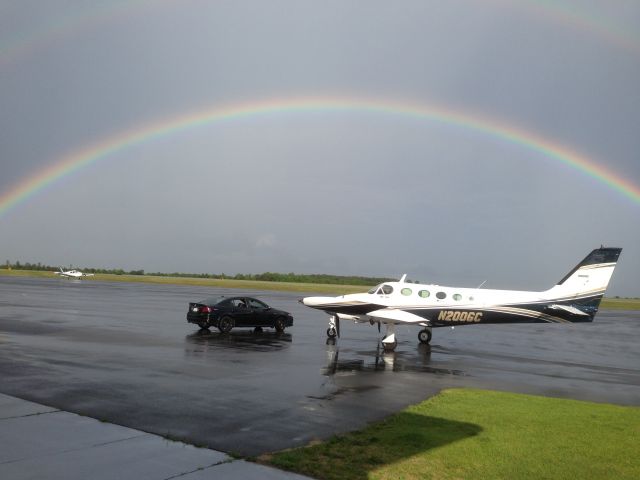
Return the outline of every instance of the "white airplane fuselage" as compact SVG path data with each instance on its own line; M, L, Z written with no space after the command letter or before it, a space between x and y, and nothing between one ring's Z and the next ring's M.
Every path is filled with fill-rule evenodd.
M60 268L60 272L53 272L56 274L64 277L73 278L79 278L89 276L93 276L93 274L86 274L78 270L73 269L68 271L64 271Z
M394 332L390 326L398 324L418 324L427 329L419 334L420 342L427 343L431 340L431 327L489 323L513 323L536 322L560 323L593 321L622 249L616 248L600 248L592 252L554 287L543 292L453 287L405 282L404 278L398 282L386 282L373 288L367 293L350 294L336 297L307 297L301 300L307 306L327 312L331 317L327 334L331 337L339 333L339 320L352 320L356 322L382 323L388 327L388 334L383 343L395 348L395 337L389 338Z

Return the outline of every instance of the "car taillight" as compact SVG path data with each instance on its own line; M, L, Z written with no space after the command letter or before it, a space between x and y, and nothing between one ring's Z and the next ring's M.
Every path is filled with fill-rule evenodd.
M203 306L199 308L201 314L202 313L210 313L212 309L210 307L206 306Z

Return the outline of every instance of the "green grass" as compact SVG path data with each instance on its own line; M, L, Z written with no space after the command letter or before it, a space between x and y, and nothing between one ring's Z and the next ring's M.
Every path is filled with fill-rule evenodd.
M601 309L618 310L640 310L640 299L636 298L632 299L618 298L604 298L601 303L600 307Z
M471 389L452 389L357 432L335 437L326 442L262 457L259 461L320 479L369 479L640 479L640 408Z

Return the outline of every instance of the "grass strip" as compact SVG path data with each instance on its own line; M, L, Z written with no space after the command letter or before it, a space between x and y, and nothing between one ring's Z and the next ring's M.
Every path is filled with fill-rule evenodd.
M279 291L324 293L330 295L341 295L349 293L356 293L369 290L372 286L343 285L302 283L244 280L179 277L140 275L95 274L94 276L85 277L80 281L98 281L143 283L200 286L221 288ZM44 271L0 269L0 275L22 277L59 278L52 272ZM74 279L61 279L65 281Z
M322 479L366 480L370 479L640 479L640 408L473 389L449 389L432 398L357 432L335 437L322 443L261 457L259 461L284 469Z
M636 298L632 299L618 298L603 298L603 299L600 305L600 309L615 310L640 310L640 299Z

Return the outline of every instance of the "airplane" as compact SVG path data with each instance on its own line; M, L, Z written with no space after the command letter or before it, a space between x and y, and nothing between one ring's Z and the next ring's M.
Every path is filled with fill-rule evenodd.
M56 274L64 277L73 278L78 278L90 276L94 276L94 274L92 273L84 273L78 270L72 269L73 270L64 271L61 266L60 268L59 266L59 272L53 272Z
M374 287L365 293L348 294L336 297L305 297L299 301L309 307L324 311L330 315L327 335L331 340L340 335L340 320L351 320L357 323L367 323L386 326L386 332L382 340L384 351L394 351L397 345L395 330L396 325L417 325L423 327L418 334L419 343L430 344L434 327L486 324L543 322L556 323L592 322L608 285L622 249L601 247L590 253L552 288L542 292L449 287L406 282L406 274L397 282L385 282Z

